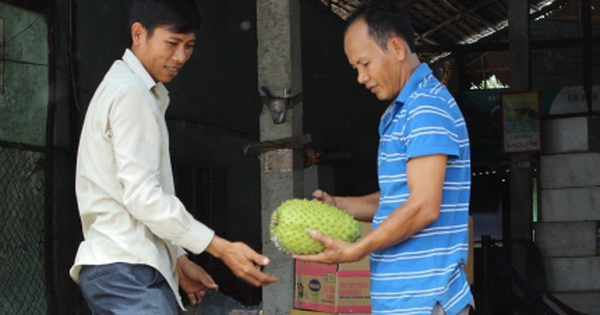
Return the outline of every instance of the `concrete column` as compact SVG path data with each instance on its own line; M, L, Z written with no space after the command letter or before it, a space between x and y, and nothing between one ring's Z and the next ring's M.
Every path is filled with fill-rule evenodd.
M512 167L510 171L510 239L528 241L532 240L533 180L531 154L515 154L510 157ZM510 84L511 90L518 91L528 90L530 86L530 64L528 2L520 0L509 0L508 5L510 64ZM511 258L518 270L523 272L525 266L526 248L511 242Z
M303 177L302 152L289 148L281 148L262 152L260 156L261 160L261 200L263 253L271 259L271 265L266 268L267 272L279 278L279 282L263 288L263 306L264 314L275 315L288 314L293 307L294 277L294 262L290 255L276 249L269 238L269 222L271 214L283 201L296 197L303 197ZM258 71L258 85L267 87L275 97L284 97L283 89L291 89L291 95L302 92L301 58L300 49L300 13L299 0L257 0ZM287 110L285 123L275 124L269 111L263 106L263 111L260 116L260 141L269 141L297 136L302 134L302 104L298 104L291 109Z
M511 89L517 91L530 89L530 59L529 26L529 7L527 1L515 0L509 0L508 5L509 39L510 61L510 85Z

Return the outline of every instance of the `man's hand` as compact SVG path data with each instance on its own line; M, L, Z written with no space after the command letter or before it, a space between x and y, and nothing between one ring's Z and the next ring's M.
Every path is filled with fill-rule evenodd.
M360 260L363 256L357 243L351 243L341 240L328 237L319 231L313 230L308 231L314 239L321 243L325 246L325 250L319 254L307 255L298 255L294 254L293 258L306 261L311 261L330 264L334 264L352 262Z
M181 255L177 261L177 270L179 278L179 284L182 289L187 295L192 304L196 304L200 303L207 290L212 289L217 290L218 286L211 277L204 269L188 259L186 255Z
M335 199L330 195L324 191L320 189L318 189L313 192L313 198L321 201L328 204L335 206L337 206L336 203Z
M320 201L334 206L341 209L352 216L357 220L364 222L371 222L377 209L378 209L380 193L379 191L363 196L333 196L320 189L316 189L312 194L313 198Z
M278 281L278 279L263 272L262 268L270 263L267 257L257 253L245 243L239 242L230 242L222 238L215 236L207 248L206 251L217 258L221 259L231 270L237 276L250 284L258 287L270 284Z

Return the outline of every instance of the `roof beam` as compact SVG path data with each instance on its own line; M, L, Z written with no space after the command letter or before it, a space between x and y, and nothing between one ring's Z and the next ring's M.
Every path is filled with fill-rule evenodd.
M509 46L508 42L498 42L492 43L476 42L471 44L443 45L417 45L416 49L418 53L441 53L445 52L460 53L500 51L509 51ZM594 46L600 46L600 37L591 37L589 41L588 41L583 38L578 38L554 40L531 41L530 46L534 50L541 49L554 49L568 47L584 47L588 44Z
M533 12L529 15L530 21L534 21L540 17L550 14L551 16L551 12L557 10L575 0L558 0L553 3L545 7L540 11ZM492 40L506 36L508 32L508 27L498 31L484 38L487 40Z
M460 12L449 19L448 19L442 23L439 24L435 27L421 34L421 37L426 37L430 34L442 28L443 28L457 20L465 16L471 17L470 13L475 11L482 7L486 6L493 2L496 2L496 0L489 0L489 1L478 4L480 5L475 6L464 12ZM490 24L480 21L478 18L477 21L483 24ZM488 26L493 27L493 26L488 25Z
M406 8L413 5L415 3L419 1L417 0L396 0L396 4L403 8Z

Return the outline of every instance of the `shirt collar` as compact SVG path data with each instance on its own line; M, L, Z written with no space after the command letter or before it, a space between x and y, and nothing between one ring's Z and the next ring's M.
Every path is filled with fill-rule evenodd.
M431 69L429 67L426 63L421 63L410 76L408 80L402 89L398 96L388 107L382 116L380 124L380 129L379 131L381 135L383 134L396 116L399 111L410 96L418 87L425 77L432 73Z
M147 86L149 90L156 86L157 84L134 53L130 49L126 49L122 59L143 82Z
M166 101L161 101L162 105L166 107L168 93L167 89L162 82L156 83L149 73L137 57L130 49L126 49L122 59L131 69L142 81L146 85L148 89L156 93L158 98Z
M429 66L425 63L421 63L410 76L408 80L402 89L395 101L395 103L399 103L404 104L411 94L417 89L418 85L422 82L424 78L432 73L432 71Z

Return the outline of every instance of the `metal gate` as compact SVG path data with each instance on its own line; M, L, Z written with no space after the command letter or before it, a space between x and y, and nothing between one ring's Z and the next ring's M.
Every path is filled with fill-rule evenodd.
M49 240L46 236L49 232L47 204L48 204L47 185L48 156L43 148L4 142L0 142L0 262L0 314L48 314L48 299L50 295L46 289L47 279L51 278L51 268L47 268L47 259L51 258L53 254L47 252Z

